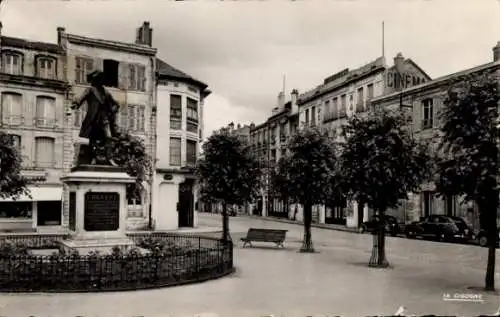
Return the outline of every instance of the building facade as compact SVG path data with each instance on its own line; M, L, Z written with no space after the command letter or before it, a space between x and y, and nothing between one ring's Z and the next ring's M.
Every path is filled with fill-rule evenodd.
M254 155L258 158L262 173L263 178L262 182L264 185L261 189L261 194L253 206L251 213L264 216L275 216L284 218L288 218L294 209L286 203L274 198L269 177L271 169L275 167L279 159L287 151L287 143L292 135L297 131L299 122L297 101L298 99L298 91L294 89L291 93L291 100L285 103L285 95L282 91L278 97L277 106L273 108L272 114L264 123L257 125L252 125L250 132L250 141Z
M22 196L15 201L8 199L0 200L0 230L34 231L38 226L41 230L62 226L61 204L62 190L59 179L64 173L65 102L69 87L65 81L63 51L57 44L35 42L1 35L0 47L1 57L0 82L1 104L1 129L13 137L22 155L22 172L32 183L29 187L32 197Z
M186 166L195 161L198 154L203 125L202 120L203 100L209 93L206 85L175 69L156 57L157 50L152 47L152 30L148 22L144 22L137 30L134 44L86 37L67 33L64 28L57 28L57 44L35 42L11 37L1 36L0 46L1 56L0 84L2 129L13 137L19 146L23 159L22 173L33 181L29 188L32 197L21 197L15 201L8 199L0 201L0 230L17 231L49 231L66 230L68 223L68 192L59 179L69 172L75 161L75 154L79 145L89 141L78 137L80 126L85 114L85 103L76 111L70 111L71 102L82 94L89 85L85 76L96 69L104 72L107 89L120 104L118 123L121 129L142 140L155 165L162 169L174 168L177 174L186 175ZM154 227L155 222L161 223L160 228L178 228L178 221L161 219L163 214L176 213L180 194L153 190L158 175L151 175L140 198L127 197L128 205L127 230L140 230ZM171 121L164 122L158 119L158 115L171 117L169 101L157 102L158 94L165 92L181 95L180 121L171 125ZM178 139L187 149L180 154L179 162L169 160L176 155L169 151L170 134L174 140ZM154 210L161 214L153 214L154 201L152 197L155 193L163 195L162 207Z
M156 171L153 179L152 206L154 226L158 230L170 230L182 227L197 227L197 186L193 168L196 163L203 137L203 107L205 98L211 93L203 82L197 80L159 59L157 59L157 110L156 150L157 154Z
M385 108L397 111L402 110L411 116L411 130L414 137L434 146L438 145L441 125L439 115L443 107L449 86L456 80L471 74L478 74L488 71L496 71L500 77L500 41L493 49L493 58L492 62L481 65L455 73L440 77L428 82L408 88L403 89L402 91L389 94L373 99L372 105L377 108ZM422 184L420 193L410 193L408 201L402 203L398 216L408 221L415 221L422 217L437 214L463 217L468 219L475 228L479 228L479 220L476 207L471 203L463 203L461 197L438 197L435 191L435 184L431 183ZM403 110L399 107L403 105Z
M314 89L298 97L300 126L318 126L327 130L332 138L339 143L344 142L340 134L343 125L347 123L348 118L354 115L361 115L371 109L373 99L380 96L431 80L429 76L415 63L410 59L406 59L399 52L394 59L393 65L387 65L384 57L380 57L369 63L355 69L345 69L326 78L323 83ZM343 224L349 227L359 227L363 221L367 221L372 213L366 206L361 206L354 202L338 200L337 205L313 207L313 211L317 216L318 222L323 223Z

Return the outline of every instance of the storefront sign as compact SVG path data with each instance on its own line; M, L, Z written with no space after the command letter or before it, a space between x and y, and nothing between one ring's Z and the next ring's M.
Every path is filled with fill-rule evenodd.
M87 231L115 231L119 229L119 219L120 197L119 193L113 192L87 192L85 195L84 228Z

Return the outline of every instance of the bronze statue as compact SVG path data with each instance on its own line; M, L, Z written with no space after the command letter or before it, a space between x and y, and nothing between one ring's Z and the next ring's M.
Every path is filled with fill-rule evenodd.
M118 136L118 129L116 123L116 118L119 108L119 104L113 97L104 87L103 83L104 75L101 71L95 71L87 75L87 80L91 85L77 100L73 102L71 109L78 109L85 101L87 104L87 111L84 119L82 123L79 135L80 137L89 139L89 143L91 155L91 165L96 163L108 165L117 166L112 157L113 142Z

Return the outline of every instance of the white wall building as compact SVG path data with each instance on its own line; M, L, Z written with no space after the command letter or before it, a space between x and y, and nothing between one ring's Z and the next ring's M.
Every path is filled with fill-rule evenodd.
M193 169L200 151L200 146L203 136L203 101L210 93L208 86L164 62L158 58L157 63L157 131L156 150L157 154L156 171L154 178L152 197L152 211L154 219L154 229L159 230L170 230L182 227L197 227L197 185Z

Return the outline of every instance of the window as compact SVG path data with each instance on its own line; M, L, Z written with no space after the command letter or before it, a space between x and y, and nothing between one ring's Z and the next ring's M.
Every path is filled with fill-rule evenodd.
M180 130L182 127L182 122L181 124L182 116L182 97L179 95L170 94L170 127L171 129Z
M118 88L118 78L119 62L114 60L108 59L104 59L103 62L104 84L105 86Z
M35 140L35 163L37 167L52 167L55 165L54 144L54 139L47 137L36 137Z
M170 165L175 166L180 166L181 164L181 139L179 138L170 138Z
M128 106L126 105L124 105L120 107L118 115L118 123L121 129L126 130L128 129Z
M313 127L316 123L316 108L314 105L311 110L311 124Z
M198 124L196 123L191 122L187 122L186 126L186 130L189 132L196 133L198 132Z
M344 117L346 114L346 96L345 94L340 97L340 102L339 117Z
M198 122L198 103L196 100L189 98L187 98L187 119L190 120Z
M15 202L0 202L0 218L9 218L7 219L17 218L32 219L32 201L26 202L17 201Z
M330 115L331 110L330 107L330 100L326 100L324 103L324 114L325 118L328 118Z
M309 123L309 109L306 109L305 112L305 122L307 126Z
M332 98L332 116L335 117L338 115L338 98L334 98L333 100Z
M55 124L56 115L55 117L55 98L42 96L36 96L36 113L35 122L36 126L41 127L53 127Z
M17 75L22 75L23 71L23 55L19 53L11 52L3 52L2 55L2 66L3 72L10 74Z
M128 184L126 188L126 193L128 214L126 215L129 217L143 217L143 209L142 200L143 192L139 190L138 189L135 185L136 184Z
M75 60L75 83L80 84L88 84L87 79L87 75L93 71L94 67L94 61L90 58L80 57L76 57Z
M186 159L187 165L191 165L189 166L195 165L197 156L195 155L197 154L196 147L197 143L196 141L188 140L186 142Z
M373 84L368 84L367 87L367 99L370 100L374 97L374 88Z
M5 92L6 93L2 93L2 107L1 111L2 117L2 123L9 125L19 125L23 124L23 109L22 96L21 94Z
M360 87L359 89L358 87L357 96L357 104L363 104L364 98L364 87Z
M433 99L429 98L422 101L422 113L423 117L422 124L422 129L432 129L433 127Z
M145 91L145 66L138 64L129 64L128 67L128 89L134 90Z
M36 66L37 76L42 78L51 79L55 79L56 77L56 61L54 58L48 57L38 57L36 61Z

